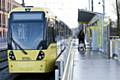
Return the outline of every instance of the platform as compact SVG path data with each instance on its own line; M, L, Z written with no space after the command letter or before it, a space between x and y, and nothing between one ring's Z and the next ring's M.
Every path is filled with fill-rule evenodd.
M75 53L74 62L73 80L119 80L120 78L120 62L112 59L108 59L104 56L103 55L102 53L95 51L93 51L87 50L85 54L80 54L77 49L76 47L74 48L73 49Z

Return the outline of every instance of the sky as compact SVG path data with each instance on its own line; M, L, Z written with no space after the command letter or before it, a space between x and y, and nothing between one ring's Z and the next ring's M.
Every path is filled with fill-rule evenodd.
M26 5L30 5L31 7L31 5L37 7L42 7L49 8L54 14L58 16L58 18L62 20L71 28L79 27L78 26L78 21L77 23L78 13L78 8L81 9L89 10L89 0L25 0ZM113 7L113 4L115 0L105 0L105 10L106 16L110 16L114 21L116 18ZM102 0L94 0L94 12L98 12L101 13L103 12L102 7ZM15 0L20 3L23 1L21 0ZM98 4L98 2L101 2L101 4Z

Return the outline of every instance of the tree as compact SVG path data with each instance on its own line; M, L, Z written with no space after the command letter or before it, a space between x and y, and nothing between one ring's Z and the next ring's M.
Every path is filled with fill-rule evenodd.
M116 8L117 20L117 32L120 37L120 1L118 0L116 0Z

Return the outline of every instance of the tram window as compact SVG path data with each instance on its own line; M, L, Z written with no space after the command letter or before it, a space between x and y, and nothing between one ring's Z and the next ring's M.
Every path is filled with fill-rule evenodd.
M31 12L29 13L12 13L12 19L15 20L43 20L43 13L42 12L40 13L35 13Z
M48 22L47 27L48 25L47 34L47 38L48 44L56 42L55 37L55 28L54 30L55 24L52 23L54 22L48 21Z
M48 30L48 40L47 38L48 42L49 43L55 42L55 38L54 29L49 27Z
M15 42L19 44L23 49L37 49L37 45L41 42L43 41L44 33L43 35L44 29L43 31L44 27L43 29L43 23L41 22L42 23L38 22L30 22L32 23L27 22L21 23L23 22L16 22L18 23L14 22L12 23L11 24L12 38L13 38ZM13 49L18 49L13 45L14 46ZM35 26L32 26L33 25Z

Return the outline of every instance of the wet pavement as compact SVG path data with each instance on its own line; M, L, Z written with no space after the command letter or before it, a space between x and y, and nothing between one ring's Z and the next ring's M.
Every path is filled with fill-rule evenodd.
M73 49L75 53L74 62L74 67L73 80L120 80L120 62L112 59L109 59L104 56L103 55L103 54L97 51L92 51L88 50L84 53L86 54L82 54L78 52L77 47L76 47Z

